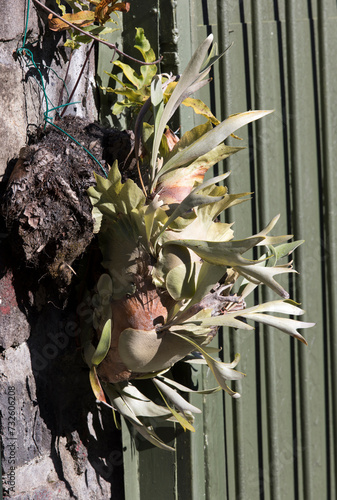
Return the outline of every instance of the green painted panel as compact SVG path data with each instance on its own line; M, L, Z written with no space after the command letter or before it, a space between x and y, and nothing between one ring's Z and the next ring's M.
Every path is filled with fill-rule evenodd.
M293 2L282 0L181 0L177 1L147 0L140 5L132 5L134 18L130 17L124 27L123 43L127 47L131 46L134 26L144 26L158 52L165 55L161 68L183 70L198 44L212 31L221 51L234 43L213 71L213 85L198 94L220 119L247 109L275 109L274 113L261 121L238 132L246 149L218 167L219 171L232 170L228 185L231 192L254 192L251 200L230 210L229 219L236 222L236 237L245 237L263 228L275 214L282 213L276 233L291 233L307 242L295 254L295 267L301 274L295 279L282 281L295 299L300 300L307 312L304 320L316 321L316 327L306 332L308 348L269 328L258 328L253 332L225 332L218 339L224 361L230 361L236 352L242 353L239 369L248 375L235 388L243 395L239 401L225 395L193 396L190 401L203 410L202 416L196 415L196 434L181 432L172 442L177 448L173 454L151 448L136 437L134 441L125 425L123 430L126 500L150 499L265 500L336 498L337 412L337 209L335 198L337 183L335 160L337 153L336 131L337 127L337 59L334 55L337 44L337 6L334 0L300 0ZM200 122L187 107L178 115L183 132ZM204 388L213 385L213 378L205 368L193 373L193 381ZM264 301L274 296L263 291ZM229 144L239 144L232 137Z
M331 458L328 463L327 474L327 479L331 484L332 491L336 491L337 463L337 341L337 270L336 256L337 252L337 212L335 199L336 185L337 181L335 171L334 160L336 156L336 143L332 127L336 126L336 114L334 110L337 96L336 92L335 77L337 68L336 61L331 55L331 48L336 42L336 7L333 1L324 1L318 11L319 39L319 47L321 55L321 69L320 87L322 107L321 115L322 131L322 152L323 190L325 202L324 235L322 246L325 251L322 255L322 263L326 272L326 284L324 297L327 303L328 312L327 320L324 325L326 333L326 354L325 358L327 374L327 382L326 387L328 406L327 443L331 448Z
M118 126L118 128L125 128L125 122L122 120L118 120L111 114L111 109L115 101L112 94L100 89L103 87L115 87L115 82L106 72L110 73L114 72L112 60L113 55L113 51L105 45L101 44L98 49L97 73L96 80L98 88L98 96L99 118L100 122L105 126ZM116 43L122 48L121 31L120 31L109 34L107 34L105 38L109 43ZM120 24L122 28L122 20L120 19Z

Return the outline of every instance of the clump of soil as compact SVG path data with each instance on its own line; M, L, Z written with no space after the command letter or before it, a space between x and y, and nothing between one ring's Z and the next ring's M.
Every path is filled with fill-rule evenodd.
M105 176L98 163L92 159L88 153L65 134L54 127L50 125L45 132L39 131L22 150L10 176L4 194L2 204L2 212L9 235L9 240L15 261L23 267L34 270L37 282L44 276L50 276L61 290L65 290L72 280L74 261L84 253L93 238L93 223L91 213L92 208L86 190L95 183L94 173ZM68 117L55 124L72 136L94 156L107 171L112 163L117 159L125 178L132 172L133 162L132 158L133 142L132 133L127 131L121 132L111 129L104 129L100 126L76 117Z

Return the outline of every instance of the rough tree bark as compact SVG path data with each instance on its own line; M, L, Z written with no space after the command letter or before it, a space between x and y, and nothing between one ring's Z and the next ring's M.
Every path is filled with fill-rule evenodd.
M85 188L93 182L92 171L99 167L70 140L53 130L36 140L36 129L43 121L43 98L32 72L21 66L14 53L21 46L25 22L25 1L13 0L9 10L7 0L0 0L0 10L3 22L0 27L0 94L1 104L0 126L2 141L0 164L0 198L4 208L0 223L0 393L2 462L4 477L4 494L16 499L92 499L123 498L123 479L122 452L119 432L115 430L110 410L96 405L88 380L88 370L82 360L78 342L79 317L86 314L87 305L78 301L80 293L73 280L71 267L77 268L77 258L91 240L90 206L85 198ZM57 104L62 83L48 67L53 68L60 77L64 77L66 53L60 35L45 32L45 22L31 6L28 42L32 42L35 61L42 65L48 97ZM116 142L95 126L83 131L87 123L69 119L65 123L92 152L102 160L104 145L106 154L110 154L109 146ZM92 85L94 73L94 61L92 57L73 100L81 103L67 112L94 120L96 115ZM71 90L87 52L85 48L74 55L67 83ZM34 133L35 143L27 149L27 130Z

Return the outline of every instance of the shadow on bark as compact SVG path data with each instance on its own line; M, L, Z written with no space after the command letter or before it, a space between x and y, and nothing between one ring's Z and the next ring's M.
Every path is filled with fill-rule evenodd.
M36 396L26 380L28 396L34 404L35 414L26 417L34 420L31 442L31 457L51 456L59 480L66 486L70 498L79 498L73 477L82 476L89 491L88 464L94 470L98 487L103 491L103 483L111 483L111 498L122 500L124 496L121 434L115 427L110 407L97 405L89 383L89 370L82 357L79 336L82 324L91 313L83 298L85 289L93 289L99 272L100 260L93 232L90 203L85 190L95 182L93 172L103 175L97 163L79 146L58 130L51 128L45 133L40 133L32 138L28 146L22 149L16 162L9 162L1 195L2 213L6 226L1 230L8 235L2 242L2 253L6 260L1 273L4 278L10 272L17 305L27 318L30 332L25 336L30 353ZM125 172L132 172L131 156L126 165L125 159L133 148L131 133L107 130L74 117L67 117L59 124L95 156L106 169L117 158ZM21 339L8 344L17 345L25 339Z

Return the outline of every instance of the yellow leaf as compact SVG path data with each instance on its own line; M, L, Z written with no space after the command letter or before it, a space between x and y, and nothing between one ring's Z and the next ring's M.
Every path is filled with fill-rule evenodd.
M196 99L191 97L187 97L187 98L183 100L182 104L187 107L192 107L195 113L203 116L212 122L213 125L217 125L221 123L213 114L209 108L204 102L199 99ZM166 91L164 93L165 103L168 100L177 84L177 82L171 82L167 87Z
M66 21L67 21L79 27L83 27L91 25L95 19L95 13L91 11L88 10L84 11L80 11L72 14L72 13L65 14L62 18L64 21L60 19L55 17L51 14L49 14L48 19L49 26L50 30L55 31L62 31L70 28Z

